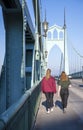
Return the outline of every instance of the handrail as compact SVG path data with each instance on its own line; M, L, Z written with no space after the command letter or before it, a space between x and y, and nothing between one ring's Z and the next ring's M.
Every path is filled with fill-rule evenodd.
M3 113L2 114L0 117L0 130L4 130L7 126L11 127L8 125L12 125L10 124L11 120L13 123L14 117L15 119L17 115L20 111L20 109L22 114L24 110L25 112L25 116L26 114L26 110L28 114L29 110L28 109L30 108L27 108L23 109L24 106L26 106L26 101L28 105L29 101L31 105L32 104L33 105L34 104L32 100L30 99L33 93L35 93L36 88L37 90L40 89L39 82L38 85L34 87L33 87L25 92L25 94L21 97L19 101L18 101L9 108ZM37 94L37 99L39 94L40 94L40 90L39 92L37 92L36 96ZM17 117L17 122L19 122L19 120ZM29 127L29 130L30 130L31 126L27 126ZM38 108L40 106L37 106L37 110ZM35 95L34 99L36 97ZM30 109L32 109L31 107ZM9 130L8 128L7 130ZM19 128L18 130L20 130ZM28 130L27 128L26 130ZM35 109L35 106L34 107ZM27 118L28 120L28 117Z
M27 99L30 95L30 92L28 90L21 98L19 101L14 104L8 109L6 110L8 111L6 111L1 115L0 120L1 121L5 122L4 123L4 124L8 124L8 123L19 110Z

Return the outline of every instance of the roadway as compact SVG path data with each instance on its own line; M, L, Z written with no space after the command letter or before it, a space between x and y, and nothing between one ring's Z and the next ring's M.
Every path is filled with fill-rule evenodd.
M66 113L63 113L61 107L61 102L60 97L57 96L57 94L55 94L54 99L54 104L57 104L54 107L54 111L48 114L46 112L45 102L45 98L44 94L42 94L40 106L37 117L34 130L83 130L83 84L81 80L71 80L72 84L72 86L73 87L69 88L70 95L69 95L67 111Z

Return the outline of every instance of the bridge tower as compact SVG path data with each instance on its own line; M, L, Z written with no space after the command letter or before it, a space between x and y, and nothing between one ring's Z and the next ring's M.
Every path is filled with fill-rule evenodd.
M62 27L55 25L50 27L47 32L47 36L45 40L45 45L44 49L45 47L45 52L48 53L46 58L46 62L48 65L48 57L50 53L50 51L53 47L53 46L57 45L60 49L63 56L64 61L63 62L64 67L63 71L65 71L68 75L69 73L69 69L68 58L67 43L67 30L65 22L65 12L64 15L64 26ZM56 38L55 36L56 33ZM46 67L47 69L47 66Z

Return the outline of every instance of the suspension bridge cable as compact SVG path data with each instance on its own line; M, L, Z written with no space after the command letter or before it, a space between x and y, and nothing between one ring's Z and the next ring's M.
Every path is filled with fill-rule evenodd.
M73 49L77 54L78 55L82 58L83 58L83 55L80 54L73 45L71 41L69 40L71 42L69 42L71 45Z
M69 38L67 39L69 40L68 43L69 49L71 47L71 49L68 50L71 50L73 52L69 53L70 55L70 64L71 72L74 71L74 72L79 71L82 69L83 59L83 55L80 54L73 45L72 42L71 43ZM73 65L71 61L71 59L73 62ZM77 56L76 57L76 55L77 55ZM72 58L73 58L74 59L72 59Z

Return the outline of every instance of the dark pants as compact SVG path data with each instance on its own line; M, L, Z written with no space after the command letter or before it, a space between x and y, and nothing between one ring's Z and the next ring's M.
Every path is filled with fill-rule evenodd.
M67 107L67 102L69 94L69 92L68 88L61 88L60 94L62 102L63 109Z
M47 92L46 94L45 92L46 100L46 107L48 111L48 108L52 108L53 106L53 101L54 93L52 92Z

